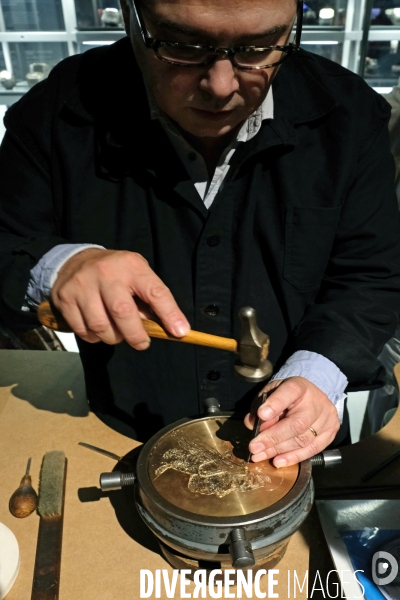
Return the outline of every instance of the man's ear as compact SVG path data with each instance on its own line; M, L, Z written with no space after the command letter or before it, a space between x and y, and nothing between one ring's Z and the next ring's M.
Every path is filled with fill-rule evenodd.
M121 7L123 18L125 31L128 36L130 36L130 11L129 0L120 0Z

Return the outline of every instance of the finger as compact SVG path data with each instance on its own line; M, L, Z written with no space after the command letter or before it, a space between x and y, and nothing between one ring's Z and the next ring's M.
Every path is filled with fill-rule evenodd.
M271 382L264 387L259 394L259 395L254 398L251 404L250 413L247 414L244 420L246 427L252 429L256 420L258 417L257 413L260 406L266 402L265 395L272 392L275 389L282 383L282 380L276 380Z
M245 417L244 422L246 426L247 427L252 430L254 429L256 422L255 416L250 413ZM280 416L278 416L261 425L260 432L262 427L263 430L270 427L276 423L280 420Z
M77 302L79 307L88 331L96 335L98 339L107 344L114 345L119 343L123 340L122 336L112 321L109 315L101 297L97 291L89 296L82 296Z
M270 428L273 425L285 417L287 413L287 410L283 411L283 412L269 420L261 423L260 430L260 432Z
M253 413L249 413L245 416L244 421L244 423L247 428L251 430L253 429L257 418L255 414Z
M137 296L135 296L134 299L135 304L136 304L138 309L139 315L142 319L155 320L156 316L153 310L144 302Z
M313 446L312 450L315 450L314 454L320 451L318 444L323 442L326 436L325 430L316 437L315 437L309 429L302 434L286 441L282 442L275 446L266 448L258 453L254 454L253 461L258 462L261 460L271 459L275 457L280 456L286 453Z
M244 420L244 424L245 424L247 428L253 430L255 426L257 418L256 415L252 414L253 413L248 413L245 418ZM270 427L276 423L281 419L284 414L283 412L282 414L277 416L270 420L266 422L263 422L260 427L260 432Z
M325 449L335 438L337 430L325 432L317 437L313 436L315 441L312 442L304 448L299 448L295 450L283 453L276 456L273 461L274 466L280 468L293 465L312 457Z
M121 339L124 339L129 345L138 350L144 350L148 348L150 344L150 339L147 333L144 329L138 310L137 306L129 292L123 284L115 283L111 286L100 286L101 297L110 319ZM107 333L110 334L108 329Z
M260 395L254 398L251 404L250 411L245 417L244 419L244 423L249 429L253 429L256 422L258 418L257 413L260 406L262 402L262 394L260 394Z
M252 456L252 461L255 463L273 459L272 463L275 467L280 468L297 464L302 461L315 455L322 451L325 447L329 445L333 439L328 435L321 435L320 443L311 442L311 443L303 448L296 448L289 451L275 454L270 450Z
M303 434L281 443L275 447L271 447L252 456L253 462L257 462L275 457L273 464L279 467L295 464L301 460L313 456L324 449L333 441L340 426L339 421L332 418L326 419L323 415L313 424L313 428L317 433L316 437L309 428Z
M309 427L314 421L313 416L303 412L299 414L289 415L281 420L273 426L261 432L250 444L249 448L251 453L256 455L260 452L273 448L277 449L283 443L294 438L302 439L305 433L309 432Z
M297 380L289 379L281 382L270 394L264 404L262 404L258 410L258 415L263 421L267 421L280 414L284 411L296 405L302 398L306 392L306 385Z
M190 326L186 318L178 306L172 294L168 288L154 272L147 266L147 269L142 269L142 272L136 275L132 284L133 293L150 306L150 307L161 320L165 328L173 335L177 337L181 337L187 334L190 330Z
M97 343L101 341L97 335L89 330L86 324L79 306L75 303L69 303L63 302L56 307L61 313L75 334L88 343Z

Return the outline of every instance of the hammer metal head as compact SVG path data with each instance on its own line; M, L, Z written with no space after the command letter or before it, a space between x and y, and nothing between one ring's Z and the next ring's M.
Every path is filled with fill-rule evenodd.
M273 369L271 362L267 359L270 341L269 336L261 331L257 325L256 316L256 311L250 307L242 307L239 312L239 316L242 326L242 335L238 345L238 349L240 357L235 365L235 369L238 375L246 381L256 383L267 379L272 375Z

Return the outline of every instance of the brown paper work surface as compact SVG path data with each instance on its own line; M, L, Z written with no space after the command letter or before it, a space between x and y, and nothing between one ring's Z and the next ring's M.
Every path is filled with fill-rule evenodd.
M24 519L15 519L8 511L8 500L18 486L25 469L28 458L32 458L31 474L33 486L37 489L40 466L44 454L51 450L63 450L68 460L61 572L60 600L135 600L140 598L140 570L166 569L171 580L173 571L160 554L156 540L140 519L134 507L132 489L106 493L99 491L99 473L114 469L115 461L79 446L78 441L88 442L122 456L140 444L109 428L87 409L80 357L76 353L0 350L0 521L12 530L19 543L21 558L20 573L13 587L7 596L7 600L30 600L39 518L36 512ZM291 538L286 555L277 566L280 573L274 576L278 583L273 590L281 598L288 598L288 570L291 574L292 598L294 570L302 583L308 569L331 568L318 520L313 510L300 531ZM260 586L261 592L268 592L268 577L262 577ZM174 598L181 598L179 577ZM306 598L306 592L297 590L296 598ZM190 583L186 589L187 593L193 594L194 584ZM168 598L163 584L159 598ZM235 587L230 589L236 598Z

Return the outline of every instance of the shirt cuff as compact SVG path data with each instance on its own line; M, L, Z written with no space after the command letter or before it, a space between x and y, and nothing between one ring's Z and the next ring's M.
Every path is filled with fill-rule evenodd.
M343 419L344 403L347 396L344 392L348 384L347 378L333 362L318 353L302 350L296 352L291 356L277 373L272 377L271 381L285 379L295 376L299 376L303 377L318 387L321 391L325 393L329 399L335 406L337 410L339 419L341 424Z
M44 255L30 271L30 278L26 294L26 304L30 307L36 307L42 302L49 299L52 287L62 266L73 256L78 253L89 248L94 248L105 249L104 247L94 244L61 244L54 247Z

